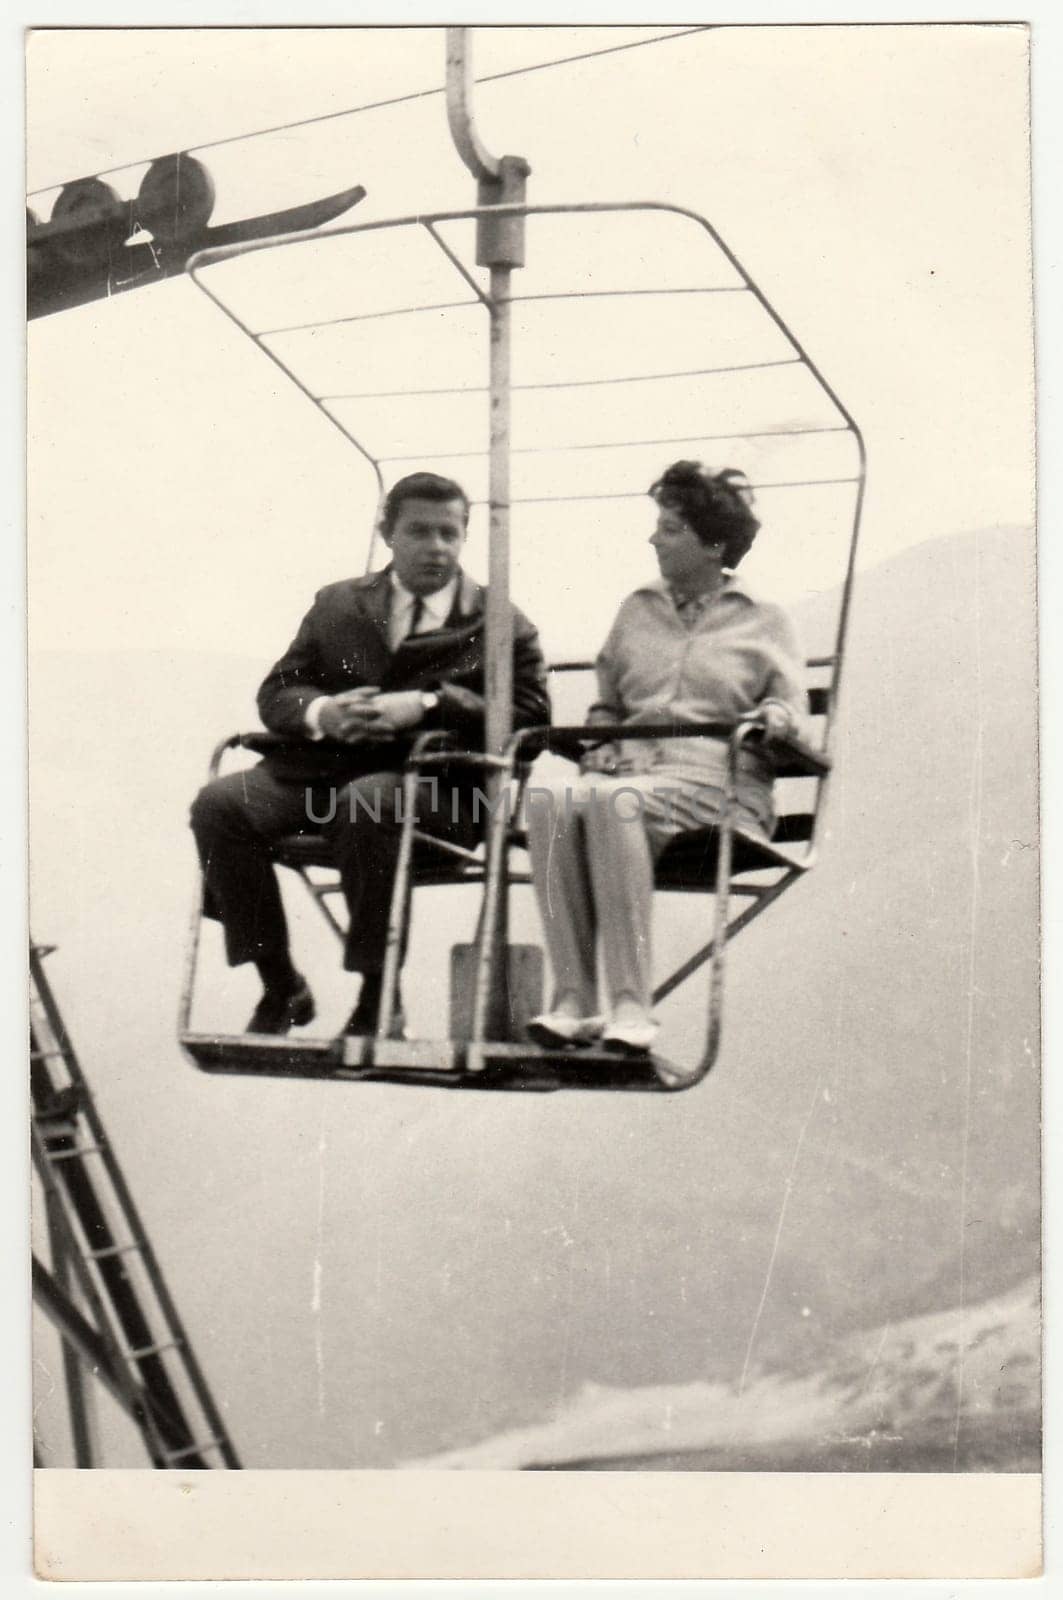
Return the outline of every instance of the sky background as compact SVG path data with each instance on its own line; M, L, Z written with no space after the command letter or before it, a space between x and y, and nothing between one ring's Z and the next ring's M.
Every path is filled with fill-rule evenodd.
M478 86L477 123L488 148L527 155L532 201L659 199L687 205L711 218L862 425L871 461L862 558L870 563L941 532L1030 521L1032 393L1023 129L1025 34L1021 28L719 29ZM353 451L188 281L181 280L36 322L30 329L31 648L134 648L162 644L275 657L315 586L362 567L374 496L370 474ZM29 187L136 161L109 178L121 194L134 194L146 157L438 84L444 42L438 29L258 32L253 53L239 31L39 33L29 42ZM217 184L216 222L278 208L362 182L370 192L355 220L472 203L472 182L451 147L441 95L202 151ZM473 63L481 75L652 36L652 30L476 30ZM592 616L581 647L593 652L616 603L647 568L639 534L651 531L645 507ZM585 574L574 546L571 585L552 597L551 615L585 616ZM653 418L631 414L635 437L654 437ZM796 582L766 573L766 586L785 596ZM32 194L44 217L55 190ZM234 584L242 615L234 629Z

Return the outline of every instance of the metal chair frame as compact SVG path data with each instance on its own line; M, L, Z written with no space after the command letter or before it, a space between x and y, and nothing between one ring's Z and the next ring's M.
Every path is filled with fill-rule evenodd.
M274 1040L195 1034L189 1028L202 914L202 889L194 906L180 1022L182 1041L199 1065L208 1070L367 1079L482 1088L688 1088L701 1081L717 1059L722 1031L725 957L729 942L812 868L820 804L807 813L809 837L804 849L760 839L737 828L732 820L738 752L761 732L754 720L733 727L715 724L575 725L523 730L513 737L503 758L457 750L438 732L419 736L406 763L399 851L389 919L381 1009L375 1039ZM481 929L498 916L510 886L530 884L530 871L511 866L511 852L524 844L509 800L491 806L483 849L471 851L417 827L417 794L440 765L466 764L495 773L504 796L518 795L530 772L529 746L573 757L592 743L615 737L645 739L677 736L725 738L729 742L728 783L720 826L681 836L675 843L687 851L703 846L701 869L669 871L667 852L659 866L657 892L714 893L712 935L655 987L654 1002L663 1000L711 961L706 1047L692 1069L655 1056L640 1064L598 1051L552 1052L517 1041L493 1039L489 1023L496 942L479 940L471 1037L467 1041L390 1039L403 930L415 887L482 883ZM327 844L315 834L280 839L273 860L296 873L332 931L342 940L345 930L327 902L342 891L336 873L316 882L310 872L330 866ZM793 739L775 749L777 776L815 778L818 803L831 763L822 750ZM263 754L284 745L280 736L255 732L231 735L219 743L211 758L209 777L217 777L226 752L237 747ZM814 690L813 709L829 718L830 690ZM833 663L818 657L808 667L823 670ZM586 670L588 663L569 663L557 670ZM750 902L732 916L736 896Z
M715 925L707 942L656 987L655 1000L664 998L707 962L712 962L706 1041L696 1065L686 1069L656 1058L634 1063L596 1051L550 1053L511 1041L487 1038L487 1020L498 950L492 931L502 923L508 886L528 879L509 867L513 830L492 811L482 859L424 834L412 821L418 787L441 762L468 761L487 773L494 792L524 778L529 740L571 753L588 741L608 737L609 729L579 725L497 738L499 728L508 729L508 706L488 705L488 749L481 754L441 750L434 734L416 741L405 775L408 799L391 910L387 973L397 972L399 933L414 882L483 882L480 953L471 1040L405 1041L387 1039L391 1019L386 1001L375 1039L328 1042L192 1034L189 1023L202 903L197 899L180 1023L182 1043L200 1067L211 1070L507 1088L605 1087L677 1089L700 1082L719 1052L726 944L811 868L831 761L831 740L847 633L866 474L866 453L859 428L810 357L711 223L689 208L657 201L539 204L505 203L358 223L199 253L188 265L194 281L356 448L372 470L382 497L386 461L346 426L333 408L344 396L315 393L267 341L283 329L255 330L205 281L212 265L261 251L289 249L335 237L409 229L431 239L474 297L461 305L481 303L491 321L493 358L503 322L508 340L508 306L523 297L500 290L492 267L492 290L488 294L438 230L446 222L506 224L538 216L644 212L684 217L711 239L741 280L726 292L750 292L793 353L770 365L802 365L837 413L831 425L770 430L770 438L805 433L848 432L857 448L853 475L753 485L757 489L851 483L856 490L833 654L809 664L830 671L822 749L789 741L778 750L780 774L815 778L816 796L805 850L753 840L735 827L732 814L738 753L760 730L749 720L734 728L673 726L613 729L625 738L702 734L729 739L727 795L720 825L702 842L716 849L716 868L708 880L659 878L661 889L714 889ZM496 501L499 437L508 452L508 367L500 390L494 364L491 377L495 407L490 454L492 465L491 532L492 573L498 572L499 552L509 561L507 496ZM338 886L313 882L305 847L302 858L280 850L276 859L296 869L334 931L342 930L327 902ZM415 851L432 848L454 866L437 874L415 871ZM235 735L218 748L212 772L226 747L266 748L263 735ZM531 499L616 499L608 495L535 497ZM738 895L751 902L732 918L732 899ZM718 374L746 369L733 365L706 369ZM365 321L402 312L360 313ZM636 382L650 375L591 382ZM618 449L650 441L616 440ZM375 533L366 562L373 567ZM771 882L748 881L770 872Z

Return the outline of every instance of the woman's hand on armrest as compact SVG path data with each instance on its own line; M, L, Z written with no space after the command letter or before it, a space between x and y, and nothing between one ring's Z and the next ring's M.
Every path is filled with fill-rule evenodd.
M629 745L626 753L615 743L605 743L585 752L580 763L581 771L587 773L598 773L611 776L628 776L644 774L652 770L652 757L650 743Z
M798 731L798 718L790 707L784 702L777 700L766 700L757 708L755 719L763 726L765 742L769 743L794 737Z
M580 760L580 771L586 773L614 774L618 769L619 759L619 749L615 743L602 743L585 751Z

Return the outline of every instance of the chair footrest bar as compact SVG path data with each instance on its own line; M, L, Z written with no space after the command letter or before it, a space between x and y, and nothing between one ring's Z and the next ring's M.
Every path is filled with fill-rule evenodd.
M459 1073L462 1069L462 1046L451 1040L362 1040L352 1039L347 1041L348 1051L345 1055L345 1064L352 1065L360 1064L371 1069L385 1069L389 1071L426 1071L449 1073ZM362 1047L361 1056L357 1051L358 1046Z
M658 1056L628 1056L601 1049L586 1048L549 1050L535 1044L494 1041L481 1041L467 1045L467 1066L470 1072L478 1072L486 1078L501 1072L553 1087L592 1090L624 1089L658 1091L672 1085L666 1083L666 1075L682 1071Z
M186 1035L181 1042L198 1066L210 1072L471 1090L546 1092L564 1089L672 1092L695 1080L688 1070L660 1056L630 1057L599 1049L545 1050L531 1042L435 1040L387 1040L352 1036L335 1040L297 1041L245 1035Z
M297 1040L281 1037L246 1034L208 1034L186 1033L181 1036L182 1047L204 1069L240 1073L318 1076L343 1063L343 1041L326 1039Z

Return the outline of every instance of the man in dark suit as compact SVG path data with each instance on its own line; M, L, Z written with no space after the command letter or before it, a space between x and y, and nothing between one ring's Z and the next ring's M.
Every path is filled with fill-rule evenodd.
M364 979L347 1032L374 1032L381 998L381 977L401 815L402 768L413 740L423 729L445 729L465 748L482 748L484 736L484 591L460 569L470 503L459 484L431 473L415 473L398 481L385 499L381 527L392 558L386 570L327 586L318 593L295 638L259 688L258 705L265 727L292 740L250 769L206 784L192 806L192 824L205 878L205 913L223 922L229 964L255 962L264 990L247 1031L280 1035L313 1019L315 1001L291 960L286 922L269 848L281 836L324 828L338 867L350 917L343 964ZM513 607L513 718L516 729L549 721L545 667L535 628ZM418 819L425 830L470 845L480 833L474 793L483 775L458 768L440 781L431 814Z

